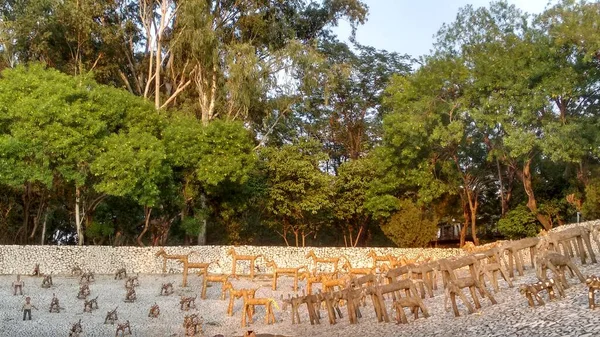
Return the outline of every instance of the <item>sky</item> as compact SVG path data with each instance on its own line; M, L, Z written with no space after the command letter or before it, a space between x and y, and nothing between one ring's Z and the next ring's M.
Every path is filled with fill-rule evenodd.
M357 34L357 39L359 43L377 48L417 57L423 55L428 54L433 47L434 36L444 23L450 23L454 21L460 8L470 4L476 7L488 6L491 0L363 0L369 7L368 21L363 25L358 27ZM549 1L554 4L557 0L507 0L507 2L528 13L541 13L546 7ZM341 22L334 30L341 40L346 41L351 31L348 22Z

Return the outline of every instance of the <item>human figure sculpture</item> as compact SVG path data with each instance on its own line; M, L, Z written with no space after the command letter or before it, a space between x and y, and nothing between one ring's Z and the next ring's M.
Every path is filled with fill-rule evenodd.
M115 271L115 275L114 279L116 280L118 279L120 280L124 278L125 277L127 277L127 273L125 268L119 268L121 269L117 269L116 273Z
M52 276L49 274L48 274L44 276L41 287L44 288L50 288L53 284Z
M90 296L90 292L89 285L87 284L83 284L79 286L81 287L77 296L78 299L86 299L89 294Z
M41 276L39 264L35 264L34 269L31 275L32 276Z
M12 283L13 289L13 295L17 295L17 290L19 291L19 295L23 295L23 291L24 283L21 279L20 275L17 275L17 280Z
M125 287L127 288L131 288L139 286L140 284L139 285L138 275L134 275L136 276L131 276L126 280Z
M30 319L31 321L31 310L32 308L36 310L38 310L39 309L32 304L31 303L31 299L30 297L26 297L26 301L22 308L23 314L23 321L27 320L26 319L27 316L29 321Z
M596 308L595 297L595 292L600 289L600 278L597 276L593 275L586 277L586 284L588 287L588 292L589 308L593 310L594 309Z
M127 288L127 291L125 301L130 303L134 302L137 298L134 286L130 288Z
M80 284L85 283L90 283L95 281L94 275L93 272L89 271L84 273L83 273L80 278Z
M52 313L60 313L60 306L59 301L55 294L53 294L53 297L50 304L49 312Z

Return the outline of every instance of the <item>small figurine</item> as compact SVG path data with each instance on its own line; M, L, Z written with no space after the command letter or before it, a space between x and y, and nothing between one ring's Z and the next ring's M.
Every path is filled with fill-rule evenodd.
M104 324L107 324L109 321L112 325L113 324L118 320L117 309L118 307L113 310L108 312L105 318Z
M121 332L121 336L128 335L132 335L129 320L127 320L126 323L119 324L118 322L115 336L116 337L118 336L119 332Z
M42 283L41 287L44 288L50 288L53 284L52 276L50 274L46 274L48 275L45 275L43 280Z
M158 305L155 302L155 304L151 306L148 317L156 318L158 317L160 313L160 309Z
M39 309L32 304L30 303L31 299L30 297L26 297L26 302L23 306L22 308L23 314L23 321L27 320L26 319L26 316L28 316L28 320L31 320L31 310L32 308L36 310L38 310Z
M40 271L39 264L35 264L34 269L31 276L41 276Z
M80 286L80 290L77 296L78 299L86 299L89 294L90 296L90 290L88 284L83 284Z
M17 289L19 290L19 294L22 295L24 295L23 294L22 290L24 286L24 282L22 281L21 280L20 275L17 275L17 279L16 281L12 283L13 289L13 295L17 295Z
M135 288L131 287L133 288L128 288L127 291L125 301L126 302L132 303L133 302L137 299L136 295Z
M127 273L125 268L121 268L117 270L115 274L115 280L119 279L120 280L124 278L125 277L127 277Z
M173 287L173 285L170 281L169 283L166 283L162 284L160 295L162 296L163 295L167 296L173 293L174 292Z
M55 294L53 294L53 297L51 301L50 306L49 312L52 313L60 313L60 306L59 301Z
M83 334L83 331L81 325L81 319L78 321L80 322L74 323L69 332L69 337L79 337L82 332Z

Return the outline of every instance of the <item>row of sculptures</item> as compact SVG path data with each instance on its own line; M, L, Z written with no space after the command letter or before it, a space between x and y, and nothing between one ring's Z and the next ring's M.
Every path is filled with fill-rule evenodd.
M175 260L183 265L183 286L187 285L188 271L195 269L202 278L201 299L205 299L208 284L217 283L221 285L221 300L229 299L227 314L233 317L235 301L241 299L241 326L245 327L252 322L258 306L264 307L265 324L275 323L274 308L279 307L275 298L256 296L258 288L236 289L231 281L242 276L256 278L257 260L262 257L266 262L265 267L271 269L272 289L277 290L279 277L293 277L293 293L279 299L284 310L291 309L292 324L300 324L301 310L305 307L310 324L321 324L323 309L332 325L344 316L343 306L350 323L358 323L368 299L379 322L388 322L394 319L398 323L408 323L405 308L417 319L420 313L425 319L431 315L423 301L426 297L434 297L441 278L446 310L450 310L449 302L455 316L460 316L456 298L460 298L469 314L482 307L480 303L486 299L493 305L498 303L487 286L488 282L496 293L500 291L498 280L501 276L511 289L517 276L523 276L527 264L535 269L538 282L520 285L518 289L530 306L544 305L543 293L546 292L549 300L564 296L569 285L567 273L588 286L590 310L595 308L595 291L600 289L600 278L594 276L584 277L572 260L576 257L582 264L597 262L592 245L592 239L600 250L599 227L590 225L570 228L516 241L501 241L479 247L467 246L465 255L435 260L421 256L412 259L390 255L379 255L372 249L366 255L372 262L370 267L354 268L348 256L318 257L312 249L306 256L308 262L302 266L284 267L261 255L240 255L231 247L227 253L232 259L232 274L216 274L208 272L212 262L190 262L190 256L197 253L170 255L162 248L155 256L163 258L163 272L166 272L166 260ZM97 297L88 300L90 293L89 284L94 281L94 274L74 267L72 273L80 278L79 298L84 300L84 313L98 308ZM115 279L125 279L125 302L136 302L135 288L140 285L137 276L127 276L126 270L122 268L115 271ZM186 336L201 335L201 317L193 314L183 317ZM181 310L185 311L196 308L195 297L180 297ZM249 261L249 273L241 275L237 273L237 261ZM44 277L41 287L48 288L52 286L51 276L41 274L36 264L35 275ZM164 283L160 290L160 296L168 296L174 292L172 283ZM131 333L128 321L117 325L117 334ZM116 308L106 314L105 324L117 321ZM51 312L60 312L60 304L55 295L49 308ZM21 292L24 284L19 277L13 285L15 294ZM149 317L158 317L160 309L156 303L150 308ZM82 327L80 322L73 324L72 336L77 336ZM304 282L301 294L298 293L300 280ZM316 285L320 285L319 290L313 293ZM388 314L388 307L394 312ZM553 273L549 278L548 269ZM472 302L466 297L470 294Z
M545 303L541 295L547 291L550 300L564 296L564 289L568 288L567 272L589 287L590 308L594 308L594 292L600 289L600 280L594 276L584 277L573 262L573 258L581 259L581 264L597 262L592 245L592 238L600 249L598 235L600 227L590 225L573 227L560 231L547 233L542 231L538 237L512 241L501 241L478 247L470 245L465 246L466 255L436 260L421 255L413 259L391 255L379 255L372 249L366 255L372 262L370 267L354 268L350 259L342 255L335 257L318 257L312 249L305 257L310 260L303 266L283 267L261 255L239 255L232 247L226 252L232 259L232 274L213 274L208 271L209 263L188 262L189 255L169 255L163 249L157 253L157 257L164 257L164 268L168 259L177 260L184 265L184 285L187 279L186 270L203 267L197 274L203 276L201 298L205 300L207 283L221 283L221 300L229 294L228 314L232 316L235 299L243 299L241 325L245 326L252 322L256 306L265 306L265 324L274 323L273 306L278 304L273 298L256 298L256 289L235 289L229 279L244 276L254 279L258 259L262 257L266 261L265 267L271 269L272 289L277 290L278 279L282 276L293 277L294 294L281 299L285 308L291 307L293 324L300 323L300 308L305 305L311 325L320 323L320 310L325 310L332 325L342 316L341 307L346 306L350 323L357 323L361 316L360 309L369 297L378 321L390 321L386 307L394 308L397 323L407 323L405 307L417 318L420 312L424 318L430 315L422 300L427 296L434 297L434 290L438 289L438 278L442 280L445 308L449 311L449 302L455 316L461 316L455 298L461 299L469 314L482 307L480 302L486 299L493 305L497 302L485 283L490 283L495 293L500 291L498 280L501 276L511 289L517 276L523 276L527 263L535 269L538 282L520 285L519 290L530 306L541 305ZM249 274L241 275L236 273L237 261L249 261ZM303 295L298 294L298 281L304 281ZM318 283L321 287L316 294L312 291ZM552 277L548 276L547 270L552 271ZM466 297L470 294L472 302Z

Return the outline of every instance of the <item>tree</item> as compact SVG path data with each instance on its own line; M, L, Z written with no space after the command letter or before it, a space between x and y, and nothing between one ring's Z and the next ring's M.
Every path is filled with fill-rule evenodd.
M229 183L240 186L244 184L253 170L256 160L253 150L254 145L248 131L238 122L215 121L205 126L202 122L192 117L179 116L172 119L164 133L166 150L168 154L167 158L178 174L182 185L180 188L184 202L180 218L190 226L192 220L185 220L187 216L200 216L200 220L192 224L200 225L197 232L198 244L206 244L206 219L211 213L208 208L209 200L206 198L219 197L214 195L221 184Z
M306 237L317 232L322 225L321 221L312 221L318 214L331 206L331 194L332 180L328 174L320 170L320 165L328 158L320 149L320 144L314 140L300 139L297 143L285 145L278 149L270 147L263 148L260 153L263 161L262 165L267 178L267 191L266 210L275 222L271 224L289 247L287 236L291 231L294 235L296 246L305 246Z
M4 144L10 156L4 166L8 170L19 170L6 175L12 177L10 184L24 184L24 226L26 230L29 220L29 207L33 190L45 186L40 192L39 206L46 209L48 190L55 184L64 184L66 188L75 190L73 206L78 243L82 245L84 241L83 223L86 209L81 209L83 203L91 213L103 196L92 189L93 178L90 173L90 167L98 154L100 145L110 134L121 128L125 111L132 115L137 111L144 109L144 102L131 102L132 97L128 94L116 89L100 86L90 79L83 77L72 77L51 69L46 69L41 63L4 70L0 83L0 100L4 105L3 136ZM18 161L30 164L30 168L24 169L7 164ZM43 217L43 212L38 211L37 222ZM33 235L37 226L35 222Z
M409 199L399 200L398 210L382 227L385 234L400 247L422 247L434 240L437 232L437 221L432 217L432 213L417 206L418 205Z
M334 180L335 202L332 206L333 214L336 220L338 227L344 231L344 242L346 247L356 247L367 232L367 228L371 221L371 216L365 207L365 203L372 172L375 170L374 162L368 159L357 159L345 162L339 167L337 175Z

